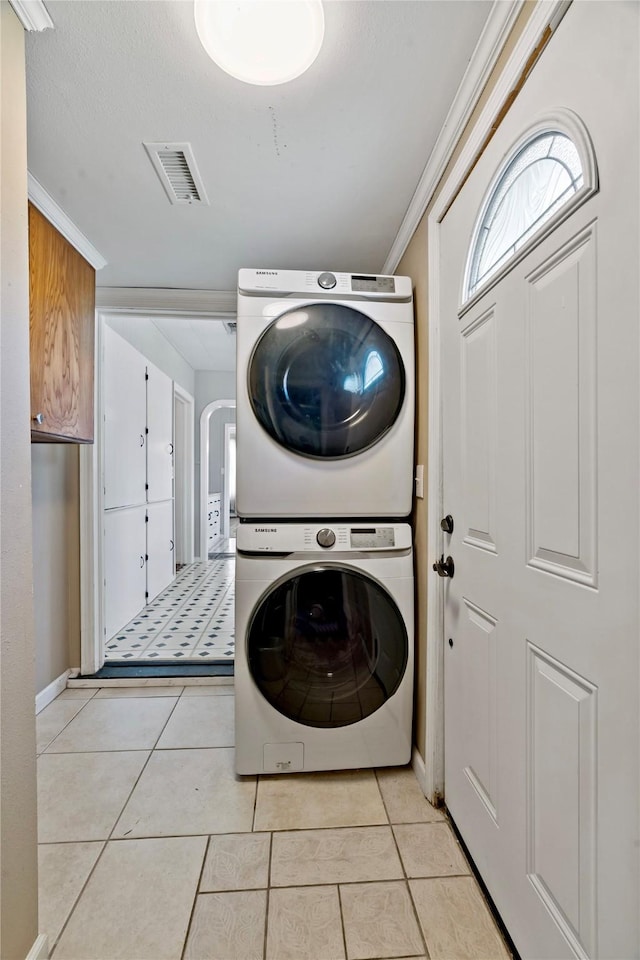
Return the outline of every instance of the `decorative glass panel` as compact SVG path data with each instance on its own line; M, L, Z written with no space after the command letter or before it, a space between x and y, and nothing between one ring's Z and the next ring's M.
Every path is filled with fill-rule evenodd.
M507 165L490 195L483 212L472 252L465 300L471 297L480 286L501 268L532 235L580 190L584 183L582 166L576 146L568 136L556 131L548 131L537 135L524 144Z

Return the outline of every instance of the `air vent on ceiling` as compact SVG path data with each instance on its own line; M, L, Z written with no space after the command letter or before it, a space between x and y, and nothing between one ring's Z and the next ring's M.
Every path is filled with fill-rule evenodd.
M144 146L168 197L172 204L209 204L205 189L191 147L189 143L143 142Z
M237 321L223 321L223 325L227 333L231 335L235 334L237 326Z

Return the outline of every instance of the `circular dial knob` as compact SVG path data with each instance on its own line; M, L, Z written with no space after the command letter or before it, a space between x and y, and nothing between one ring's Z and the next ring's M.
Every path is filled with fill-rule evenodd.
M337 281L335 275L329 272L325 272L320 274L318 278L318 283L322 288L327 290L332 289L336 286Z
M324 528L317 532L316 541L321 547L326 548L333 546L335 544L336 538L334 531L328 528Z

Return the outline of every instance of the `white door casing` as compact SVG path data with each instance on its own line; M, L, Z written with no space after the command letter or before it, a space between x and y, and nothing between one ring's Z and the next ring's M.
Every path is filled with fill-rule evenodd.
M232 478L235 483L235 458L232 459L231 447L232 441L235 445L236 427L235 423L225 423L224 428L223 485L222 526L222 536L226 538L230 536L231 485Z
M175 467L174 482L174 521L175 543L175 564L191 564L194 559L194 413L195 400L191 395L174 382L174 463Z
M631 3L574 3L503 123L442 222L440 238L440 317L442 392L443 478L442 515L452 513L455 525L443 548L455 561L455 577L444 584L445 800L521 954L528 957L629 957L638 955L638 626L638 258L638 6ZM558 106L580 115L592 137L599 168L601 191L557 227L469 308L460 312L462 280L474 224L487 189L507 150L541 113L550 115Z
M209 452L210 432L209 428L211 415L218 409L227 408L236 409L236 399L220 399L212 401L203 408L200 417L200 534L199 552L201 561L207 559L207 542L208 538L207 523L208 507L207 502L209 491Z

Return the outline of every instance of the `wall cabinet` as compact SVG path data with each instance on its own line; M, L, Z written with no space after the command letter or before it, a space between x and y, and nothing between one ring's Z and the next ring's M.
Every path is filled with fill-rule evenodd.
M111 328L105 326L103 363L104 407L104 471L105 612L106 640L110 638L166 588L175 576L174 546L173 457L173 381Z
M103 340L104 428L104 504L106 509L144 503L146 498L146 360L143 355L110 328L105 326Z
M104 515L104 562L105 592L105 631L107 640L113 636L138 613L145 604L146 582L146 537L145 506L139 506L106 511Z
M105 625L106 640L110 639L163 590L167 587L174 577L173 504L172 500L159 503L112 509L104 512Z
M94 340L95 318L95 270L34 206L29 205L29 262L31 397L31 438L33 442L64 442L91 443L94 438Z
M150 602L169 585L175 574L174 557L173 500L149 503L146 510L147 520L147 581L145 602Z

